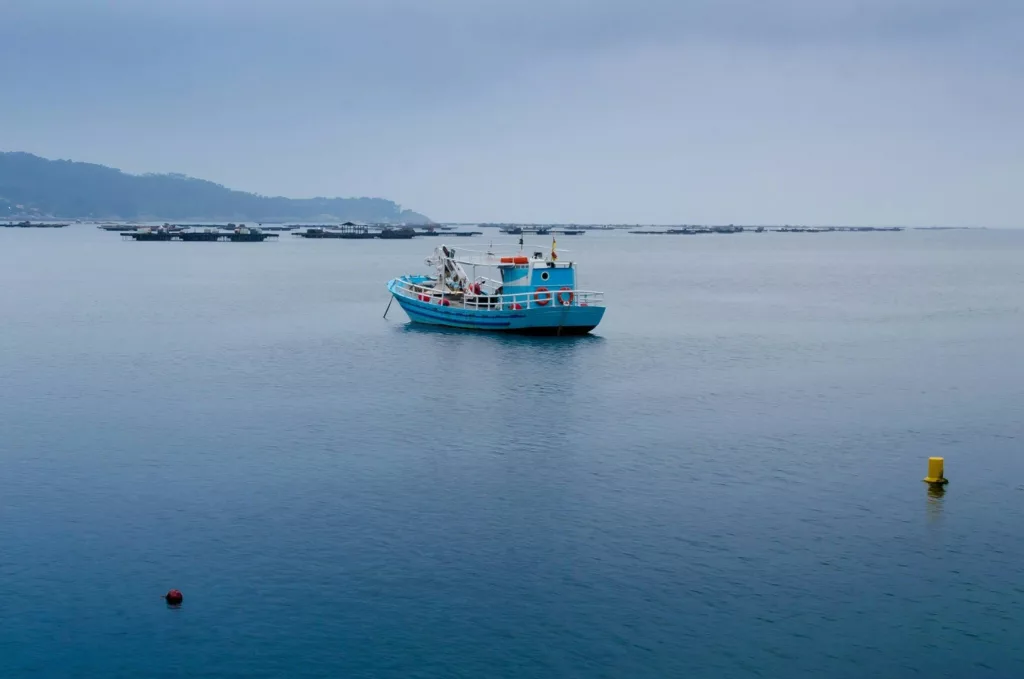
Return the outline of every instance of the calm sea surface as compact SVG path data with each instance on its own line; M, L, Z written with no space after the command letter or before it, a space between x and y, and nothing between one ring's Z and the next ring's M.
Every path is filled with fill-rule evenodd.
M564 257L580 261L581 285L607 291L609 310L593 337L556 339L494 336L412 328L396 304L383 321L389 277L419 270L437 241L309 241L286 235L264 244L134 243L85 225L55 231L0 229L0 673L1 677L582 677L842 677L1022 677L1024 668L1024 231L793 234L669 237L598 234L559 238ZM950 484L944 497L930 497L922 481L929 455L945 456ZM160 596L173 586L185 592L184 606L170 610ZM455 247L516 242L491 232Z

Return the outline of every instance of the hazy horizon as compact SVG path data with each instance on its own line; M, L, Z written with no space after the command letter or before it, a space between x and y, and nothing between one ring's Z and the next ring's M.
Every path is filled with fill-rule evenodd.
M524 0L514 3L461 0L351 0L347 1L133 0L92 8L71 0L6 0L0 34L0 88L9 104L0 110L0 148L111 166L130 173L180 173L267 196L380 196L441 221L507 221L528 222L1020 226L1024 172L1024 46L1024 2L949 0L722 1Z

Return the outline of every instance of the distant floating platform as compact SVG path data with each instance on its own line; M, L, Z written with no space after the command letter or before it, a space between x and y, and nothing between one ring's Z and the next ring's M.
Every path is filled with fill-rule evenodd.
M104 223L96 227L104 231L125 233L132 232L148 232L183 233L192 234L201 232L237 232L241 231L256 232L289 231L297 227L277 225L250 227L243 223L209 224L192 223L182 224L147 225L127 223ZM214 239L204 238L190 238L184 240L194 240L201 241Z
M261 242L270 238L278 238L278 234L271 234L252 231L235 233L213 232L156 232L135 231L121 233L122 239L148 242L155 241L215 242Z
M544 235L549 235L553 234L562 235L581 235L585 233L585 229L562 228L550 227L522 227L512 226L510 227L500 227L499 230L503 233L510 235L521 235L525 234Z
M741 233L745 231L745 227L727 226L729 227L693 227L671 228L656 230L635 230L628 232L632 234L657 235L691 235L721 233L728 234L737 233Z
M408 239L420 236L427 237L434 237L442 235L464 237L483 235L481 231L448 231L426 230L420 231L410 228L388 228L377 230L361 227L340 227L336 228L320 227L312 227L299 231L293 231L292 236L313 239Z
M778 227L768 227L760 226L754 227L726 226L724 227L693 227L650 229L630 230L629 234L652 235L687 235L748 233L752 232L759 233L767 232L788 233L818 233L841 232L896 232L904 230L903 227L792 227L788 226Z
M20 222L11 222L1 225L6 228L63 228L69 225L69 223L35 223L28 221L24 221Z
M302 231L292 232L293 236L312 239L364 239L375 238L377 235L367 231L345 231L313 228Z

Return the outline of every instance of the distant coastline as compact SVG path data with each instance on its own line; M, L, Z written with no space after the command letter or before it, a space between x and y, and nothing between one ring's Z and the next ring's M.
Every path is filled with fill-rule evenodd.
M381 198L357 197L353 198L323 197L300 199L266 196L230 189L213 182L177 174L153 174L133 175L102 165L66 160L50 160L24 152L0 152L0 220L90 220L166 221L333 222L352 221L389 224L427 224L433 221L425 215L405 208L393 201Z

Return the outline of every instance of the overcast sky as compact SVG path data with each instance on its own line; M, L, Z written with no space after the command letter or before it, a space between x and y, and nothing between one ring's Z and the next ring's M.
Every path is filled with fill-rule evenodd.
M1024 225L1024 0L284 0L0 0L0 148L111 165L130 172L180 172L259 193L300 197L325 195L386 197L440 220L619 222Z

